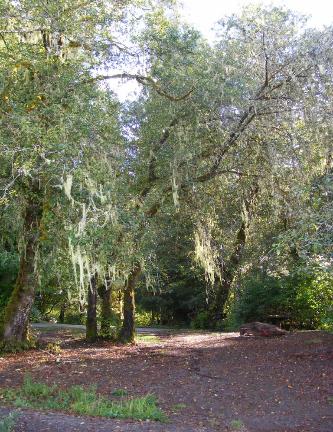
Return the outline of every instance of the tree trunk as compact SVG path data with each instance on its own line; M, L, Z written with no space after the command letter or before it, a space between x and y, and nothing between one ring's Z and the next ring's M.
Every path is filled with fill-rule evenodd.
M88 302L87 309L86 332L86 340L89 342L96 342L98 334L97 329L97 316L96 312L97 302L97 276L95 273L91 278L88 290Z
M42 216L42 206L37 196L31 196L26 202L24 218L24 246L22 251L20 260L19 271L14 289L10 299L5 309L3 323L0 330L0 340L4 345L19 344L27 342L27 331L30 311L33 304L38 281L35 268L37 255L40 224Z
M228 300L233 280L233 276L226 276L224 273L222 281L218 281L215 285L215 292L216 292L213 304L211 310L210 314L214 324L226 317L224 312L225 306Z
M122 290L119 290L117 298L118 300L119 319L121 321L122 321L124 317L123 314L123 294Z
M102 337L109 338L112 336L111 327L112 312L111 303L111 283L106 280L105 284L99 286L98 290L98 294L101 300L101 333Z
M60 308L59 318L57 319L59 319L59 323L62 323L63 324L65 320L65 315L66 305L64 304L62 304Z
M236 275L243 256L245 247L247 240L248 232L254 211L256 197L259 192L259 187L256 183L250 190L247 197L243 201L242 222L237 234L234 250L226 264L221 255L219 259L220 272L223 279L216 284L215 292L216 292L214 301L211 310L211 316L214 322L219 321L225 317L225 306L228 300L232 285Z
M135 287L139 278L141 273L141 269L139 265L136 265L129 276L125 286L124 295L124 315L123 322L119 337L120 341L124 343L133 343L135 336Z

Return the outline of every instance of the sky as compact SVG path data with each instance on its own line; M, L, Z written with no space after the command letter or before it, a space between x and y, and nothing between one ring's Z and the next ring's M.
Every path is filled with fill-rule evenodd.
M242 6L253 3L261 3L265 5L282 5L296 12L300 12L301 14L311 16L309 23L310 27L319 27L333 23L333 0L254 0L178 0L183 4L182 13L183 18L190 23L196 28L209 40L213 43L215 33L212 29L215 23L221 18L229 15L240 10ZM117 83L112 84L120 99L124 100L129 97L132 98L139 87L137 83L133 81L121 86Z
M224 16L229 15L235 12L245 5L258 2L247 0L181 0L184 6L183 11L184 18L189 22L195 25L207 38L212 39L215 33L211 29L216 21ZM317 27L333 23L333 0L264 0L259 2L266 5L284 5L291 10L299 12L305 15L311 15L310 26Z

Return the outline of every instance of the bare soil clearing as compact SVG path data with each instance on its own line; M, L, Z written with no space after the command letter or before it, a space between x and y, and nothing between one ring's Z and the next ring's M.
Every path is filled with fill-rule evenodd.
M79 328L76 332L64 328L59 331L44 329L41 338L46 342L61 341L62 353L57 355L38 350L0 357L0 387L12 387L21 385L25 374L29 373L36 380L67 387L74 384L85 385L97 385L97 390L110 398L116 389L124 389L133 397L154 393L169 418L169 423L141 422L72 416L64 413L51 413L21 410L15 431L107 432L111 431L132 432L180 432L193 431L204 432L240 430L246 432L333 432L333 335L322 332L305 332L291 333L283 337L270 339L240 336L235 333L167 333L159 332L158 339L143 338L134 346L124 346L103 342L94 345L83 342ZM0 415L8 413L9 409L4 407L0 411Z

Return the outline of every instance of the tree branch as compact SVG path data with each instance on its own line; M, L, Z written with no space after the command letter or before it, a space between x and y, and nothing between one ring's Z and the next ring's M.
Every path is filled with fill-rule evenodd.
M118 73L120 74L108 75L100 75L82 81L77 84L84 84L91 83L97 81L103 81L112 79L135 80L142 85L146 85L150 86L160 95L167 98L172 101L180 101L184 100L190 96L195 89L194 87L186 93L180 96L171 95L161 88L155 80L151 77L138 74Z
M165 129L163 133L161 139L156 142L151 151L150 157L148 165L148 183L141 193L139 198L144 198L148 194L155 183L157 179L156 172L155 173L157 159L156 154L158 150L162 148L167 141L170 135L172 128L178 124L181 118L179 117L173 119L170 123L169 127Z
M262 35L263 47L265 59L265 86L268 86L269 80L269 74L268 70L269 58L266 47L265 37L265 33L264 31Z
M1 33L6 34L23 34L39 32L43 31L43 29L41 28L36 28L34 29L29 29L11 30L1 30Z

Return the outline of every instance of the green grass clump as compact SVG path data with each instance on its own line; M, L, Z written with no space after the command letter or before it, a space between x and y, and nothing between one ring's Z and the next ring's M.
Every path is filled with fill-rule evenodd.
M112 395L118 397L122 397L127 396L128 392L124 389L115 389L112 393Z
M0 418L0 432L9 432L13 431L14 426L16 421L17 415L16 413L10 413L10 414L4 417Z
M244 423L240 420L233 420L230 422L230 426L232 430L239 430L243 428L244 427Z
M155 395L149 395L139 398L116 401L112 401L105 397L96 393L96 388L92 387L87 389L80 386L73 386L66 390L62 390L56 385L50 386L43 383L35 382L28 375L24 380L23 386L19 389L8 389L2 392L4 400L17 407L24 408L32 408L62 411L68 411L72 413L83 415L106 417L145 420L166 421L166 416L158 406Z

